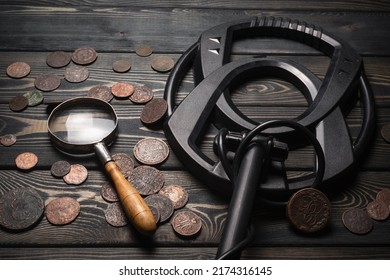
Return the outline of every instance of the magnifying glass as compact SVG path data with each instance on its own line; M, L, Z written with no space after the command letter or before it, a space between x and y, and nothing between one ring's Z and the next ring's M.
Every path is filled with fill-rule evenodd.
M115 187L125 212L131 222L140 233L146 235L152 235L156 229L156 224L153 215L149 208L133 185L125 179L118 166L112 158L107 148L115 139L117 132L118 121L117 116L112 106L103 100L87 97L80 97L65 101L53 109L48 119L48 130L51 140L59 150L72 156L87 156L95 153L104 165L106 171L110 176Z

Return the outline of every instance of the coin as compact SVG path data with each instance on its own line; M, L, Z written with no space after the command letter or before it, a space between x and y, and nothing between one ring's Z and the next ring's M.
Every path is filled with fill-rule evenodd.
M162 188L159 192L159 194L166 196L171 200L174 208L175 209L183 208L188 201L188 193L183 187L176 185L169 185L171 186L166 186Z
M371 231L371 230L373 226L373 221L369 216L366 211L360 208L355 208L347 210L343 213L342 217L342 221L344 225L347 229L353 233L358 234L365 234Z
M73 83L77 83L85 81L89 76L89 72L87 68L82 66L70 66L72 67L68 67L65 71L64 78L69 82Z
M84 65L90 64L96 60L97 58L97 54L95 50L93 48L89 47L83 47L75 50L72 54L71 58L73 62L77 64Z
M173 207L171 200L167 197L159 194L153 194L148 196L143 200L148 204L146 205L151 206L157 208L160 213L160 222L164 222L168 220L172 215L174 210Z
M88 176L88 172L86 168L83 165L79 164L74 164L72 165L69 173L63 177L64 182L70 185L79 185L85 182Z
M31 91L33 92L28 92L23 95L24 96L28 99L28 106L32 106L30 107L36 106L42 103L44 99L42 92L38 91Z
M167 111L168 106L166 101L164 99L160 98L154 98L154 99L147 103L144 107L141 112L140 118L142 122L146 125L151 125L159 123L165 116Z
M115 227L119 227L126 226L129 222L129 221L120 203L117 202L109 204L105 211L105 218L107 222L111 225Z
M381 135L385 141L390 143L390 122L389 124L383 125L381 129Z
M33 153L29 152L25 152L18 155L15 160L16 165L19 169L24 170L28 170L34 167L38 162L38 157Z
M9 65L6 70L7 75L12 78L21 78L25 77L30 73L31 69L31 68L28 63L22 62L16 62Z
M174 61L171 57L167 56L159 55L161 56L157 56L152 59L151 66L155 71L160 72L167 72L171 70L174 66L175 62Z
M96 86L91 88L88 92L87 96L103 100L104 101L109 102L112 100L113 96L109 87L100 85L102 86Z
M0 142L3 146L8 147L14 145L16 142L16 136L12 134L7 134L0 137Z
M148 102L153 99L154 95L153 91L148 87L146 86L135 86L134 88L134 92L129 98L133 103L140 104L144 104Z
M115 72L122 73L128 72L131 68L131 62L128 60L118 60L113 63L112 67Z
M144 44L140 44L142 45L137 46L135 51L138 56L145 57L150 56L152 54L153 50L151 46Z
M131 157L128 155L124 153L118 153L113 155L112 154L112 159L116 162L125 178L127 178L130 174L131 172L134 168L134 163Z
M0 199L0 225L8 229L13 230L23 230L29 228L35 224L39 221L43 214L44 208L44 204L43 200L37 191L31 188L27 187L23 187L6 192Z
M134 86L128 83L124 82L118 82L113 85L111 89L111 93L115 96L119 98L124 98L128 97L133 94L134 90Z
M366 207L367 212L370 217L375 220L384 220L388 218L390 213L390 209L388 205L384 204L386 203L380 200L375 200L377 201L370 202Z
M61 82L60 78L54 74L48 73L50 74L43 74L39 76L35 79L35 83L34 83L36 88L42 91L49 92L47 91L52 91L56 89L60 86Z
M28 100L25 96L21 95L14 97L10 100L9 104L9 108L13 111L15 112L19 112L25 109L28 105Z
M158 209L153 206L148 206L150 210L151 211L153 216L156 223L157 224L160 220L160 214L158 210Z
M55 68L60 68L65 66L69 64L71 60L71 55L68 53L61 51L56 51L51 53L50 53L47 55L46 62L48 66Z
M80 205L78 201L73 198L69 197L60 197L62 198L57 198L51 201L46 205L45 210L45 214L47 219L51 224L58 225L64 225L70 223L76 219L80 212Z
M310 233L316 232L322 230L328 223L330 219L331 211L331 205L327 197L320 191L316 189L312 188L306 188L298 191L291 196L288 202L287 207L287 214L290 221L294 227L303 232Z
M141 163L147 165L155 165L159 164L163 162L168 158L169 152L169 148L167 144L163 140L156 138L144 138L136 143L133 150L134 157Z
M384 189L382 190L377 193L376 200L379 201L383 201L389 208L390 206L390 189Z
M193 236L199 232L202 226L202 222L199 216L194 213L194 212L187 210L182 210L175 213L171 221L171 224L175 232L179 234L179 235L186 236L186 237Z
M163 186L165 181L163 174L157 169L153 167L149 166L138 166L133 170L128 177L128 181L136 188L141 195L149 195L157 193Z
M61 178L68 174L69 173L71 169L71 165L69 162L62 160L58 161L56 161L56 162L52 164L51 169L50 168L51 173L54 177Z
M108 182L103 185L102 184L101 190L101 194L102 198L108 202L118 202L119 200L117 193L115 189L112 185L112 184Z

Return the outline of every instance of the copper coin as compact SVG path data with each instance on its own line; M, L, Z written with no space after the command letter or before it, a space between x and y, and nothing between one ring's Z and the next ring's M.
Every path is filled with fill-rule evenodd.
M71 169L71 165L69 162L62 160L58 161L56 161L56 162L52 164L51 169L50 168L51 173L54 177L61 178L68 174L69 173Z
M160 214L158 210L158 209L153 206L148 205L149 208L152 213L153 216L156 223L157 224L160 220Z
M368 204L366 208L368 214L372 219L377 220L384 220L388 218L390 213L390 209L388 205L386 205L383 201L379 200L374 201L369 203Z
M40 90L45 92L52 91L56 89L60 86L61 82L60 78L54 74L49 74L43 74L39 76L35 79L35 87Z
M113 85L111 89L111 93L115 96L119 98L124 98L128 97L132 95L134 91L134 86L128 83L124 82L118 82Z
M80 212L80 205L78 201L73 198L69 197L63 197L61 198L57 198L51 201L46 205L45 210L45 214L47 219L51 224L58 225L64 225L70 223L76 219Z
M353 233L358 234L365 234L371 231L373 226L373 221L369 216L366 211L360 208L354 208L348 210L343 213L342 217L342 221L344 225L347 229Z
M101 194L102 198L108 202L118 202L119 200L116 190L111 183L108 182L101 186Z
M152 59L151 66L155 71L160 72L167 72L171 70L174 66L175 62L174 61L170 56L166 56L160 55L161 56L157 56Z
M153 91L148 87L146 86L135 86L134 88L134 92L130 97L129 99L134 103L139 104L144 104L148 102L153 99L154 95Z
M28 100L25 96L21 95L14 97L10 100L9 104L9 108L13 111L15 112L19 112L25 109L28 105Z
M138 56L145 57L150 56L152 54L153 50L151 46L144 44L137 46L135 51Z
M288 202L287 207L287 214L290 221L294 227L303 232L310 233L319 231L325 227L328 223L330 219L331 213L331 205L327 197L320 191L316 189L312 188L306 188L298 191L292 195Z
M44 208L44 204L43 200L36 190L30 188L19 188L6 192L0 199L0 225L8 229L13 230L21 230L26 229L37 223L43 215Z
M83 165L79 164L74 164L72 165L69 173L63 177L64 182L70 185L79 185L85 182L88 176L88 172L86 168Z
M12 134L7 134L0 137L0 142L3 146L8 147L14 145L16 142L16 136Z
M128 72L131 68L131 62L128 60L118 60L113 63L112 67L115 72L122 73Z
M164 185L165 181L163 174L157 169L153 167L149 166L138 166L133 170L128 177L128 181L136 188L141 195L149 195L157 193Z
M86 65L90 64L96 60L97 59L97 55L96 50L90 47L83 47L75 50L72 54L71 58L74 63L81 65Z
M134 168L134 163L131 157L128 155L124 153L118 153L113 155L112 154L112 159L116 162L125 178L127 178L130 174L131 172Z
M160 98L155 98L146 104L141 112L140 118L142 122L146 125L152 125L160 122L165 116L168 108L167 103L164 99Z
M115 227L121 227L126 226L129 222L129 221L121 205L121 203L117 202L109 204L105 211L105 218L107 222L111 225Z
M30 107L36 106L42 103L44 99L42 92L38 91L31 91L33 92L28 92L23 95L24 96L28 99L28 106L32 106Z
M176 185L169 185L171 186L166 186L162 188L159 192L159 194L166 196L171 200L173 205L174 209L178 209L184 207L188 201L188 193L183 187Z
M147 165L155 165L159 164L163 162L168 158L169 152L169 148L167 144L163 140L156 138L144 138L136 143L133 150L134 157L141 163Z
M68 53L61 51L54 51L56 52L49 53L46 59L46 62L48 66L55 68L60 68L65 66L69 64L71 60L71 55Z
M389 124L383 125L381 129L381 135L382 137L385 141L390 143L390 122Z
M112 100L113 96L109 87L105 86L94 86L96 87L92 87L88 92L87 96L103 100L104 101L109 102Z
M390 206L390 189L384 189L380 191L379 191L376 197L377 202L378 201L383 201L389 208Z
M160 214L160 222L164 222L168 220L172 215L174 210L171 200L167 197L159 194L153 194L149 196L147 196L144 200L148 206L151 206L157 208Z
M171 221L171 224L175 232L179 234L180 235L185 236L187 237L196 235L201 229L202 225L202 222L199 216L197 216L194 212L187 210L183 210L175 213Z
M23 62L16 62L9 65L6 70L7 75L12 78L21 78L25 77L30 73L31 69L31 68L27 63Z
M70 66L72 67L68 67L65 71L64 78L69 82L73 83L77 83L85 81L89 76L89 72L87 68L82 66Z
M19 169L26 170L28 170L34 167L38 162L38 157L33 153L29 152L25 152L25 153L20 154L16 157L15 161L16 165Z

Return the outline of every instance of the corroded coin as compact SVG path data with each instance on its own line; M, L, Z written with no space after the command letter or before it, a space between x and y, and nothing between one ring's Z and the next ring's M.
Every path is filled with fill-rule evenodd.
M138 166L133 170L128 177L128 181L136 188L141 195L149 195L157 193L163 186L165 182L164 176L163 176L162 172L155 168L150 166Z
M128 83L124 82L117 82L119 83L115 83L111 88L111 93L115 96L119 98L124 98L128 97L132 95L134 91L134 86Z
M44 204L43 200L36 190L29 188L19 188L6 192L0 199L0 225L8 229L13 230L23 230L28 228L35 224L39 221L43 214L44 208Z
M149 208L152 213L153 216L156 223L157 224L160 220L160 214L158 210L158 209L153 206L148 205Z
M71 55L68 53L61 51L56 51L51 53L50 53L47 55L46 62L48 66L55 68L60 68L65 66L69 64L71 60Z
M168 158L169 154L169 148L167 144L163 140L156 138L144 138L136 143L133 150L134 157L143 164L148 165L155 165L159 164L163 162Z
M125 178L127 178L130 174L131 172L134 168L134 163L131 157L128 155L124 153L118 153L113 155L112 154L112 159L116 162Z
M131 68L131 62L128 60L118 60L113 63L112 67L115 72L122 73L128 72Z
M110 203L107 207L105 211L105 218L108 224L109 224L115 227L119 227L126 226L129 222L129 221L121 205L121 203L117 202L113 203Z
M75 50L72 54L71 58L74 63L81 65L86 65L90 64L96 60L97 59L97 55L96 50L90 47L83 47Z
M129 99L134 103L139 104L144 104L148 102L153 99L154 95L153 91L148 87L146 86L135 86L134 88L134 92L130 97Z
M31 69L30 65L24 62L16 62L9 65L6 70L7 75L12 78L21 78L25 77L30 73Z
M38 162L38 157L33 153L29 152L25 152L18 155L15 160L16 165L19 169L24 170L28 170L33 168Z
M159 194L155 194L148 196L143 200L148 204L146 205L151 206L157 208L160 213L160 222L164 222L168 220L172 215L174 210L171 200L167 197Z
M87 68L82 66L70 66L72 67L68 67L65 71L64 78L69 82L73 83L77 83L85 81L89 76L89 72Z
M86 168L83 165L79 164L74 164L72 165L69 173L63 177L64 182L70 185L79 185L85 182L88 176L88 172Z
M162 188L159 192L159 194L166 196L171 200L174 208L175 209L183 208L188 201L188 193L183 187L176 185L169 185L171 186L166 186Z
M101 186L101 194L102 198L108 202L118 202L119 200L116 190L111 183L108 182Z
M381 129L381 135L382 137L385 141L390 143L390 122L389 124L383 125Z
M384 204L386 203L380 200L375 200L377 201L370 202L366 207L367 212L370 217L375 220L384 220L388 218L390 213L390 209L388 205Z
M42 103L44 99L42 92L38 91L35 90L35 91L25 93L23 96L25 96L28 100L28 106L32 106L30 107L36 106Z
M325 227L328 223L330 219L331 213L331 206L330 202L326 196L320 191L316 189L312 188L306 188L298 191L292 195L288 202L287 207L287 214L290 221L294 227L303 232L310 233L319 231Z
M365 234L371 231L371 230L373 226L373 221L369 216L366 211L360 208L355 208L347 210L343 213L342 217L342 221L344 225L347 229L353 233L358 234Z
M182 210L175 213L171 221L171 224L175 232L179 234L179 235L186 236L186 237L193 236L198 233L201 229L202 225L202 222L199 216L197 216L194 212L187 210Z
M109 87L100 85L101 86L96 86L91 88L88 92L87 96L103 100L103 101L110 102L113 98L113 96Z
M142 122L146 125L151 125L159 123L165 116L168 108L167 103L164 99L160 98L154 98L154 99L147 103L144 107L141 112L140 118Z
M155 71L160 72L167 72L171 70L174 66L175 63L173 59L169 56L159 55L161 56L157 56L152 59L151 66Z
M144 44L137 46L135 51L137 55L142 57L146 57L151 55L153 51L152 47L149 45Z
M25 96L21 95L14 97L9 101L9 107L12 111L17 112L19 112L25 109L28 105L28 100Z
M60 86L61 82L60 78L54 74L49 73L47 74L43 74L39 76L36 78L34 83L36 88L42 91L49 92L47 91L52 91L56 89Z
M0 137L0 142L3 146L8 147L14 145L16 142L16 136L13 134L7 134Z
M56 162L52 164L51 169L50 168L51 173L54 177L61 178L68 174L69 173L71 169L71 165L69 162L62 160L58 161L56 161Z
M76 219L80 212L80 205L78 201L73 198L69 197L60 197L62 198L57 198L51 201L46 205L45 210L45 214L47 219L51 224L58 225L64 225L70 223Z
M379 201L383 201L389 208L390 206L390 189L384 189L382 190L377 193L376 200Z

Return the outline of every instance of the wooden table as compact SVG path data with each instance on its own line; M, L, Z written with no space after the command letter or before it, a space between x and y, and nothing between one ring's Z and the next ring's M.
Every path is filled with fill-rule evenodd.
M283 211L274 211L256 204L252 220L256 228L256 238L252 246L243 251L242 259L386 259L390 257L390 221L375 222L372 232L364 236L354 235L343 227L341 216L345 210L355 207L365 207L381 189L390 188L390 145L380 137L380 126L390 122L390 32L390 3L386 1L248 1L116 1L114 7L111 1L34 1L34 7L23 1L0 1L0 135L11 133L17 135L17 143L10 147L0 146L0 195L9 190L22 187L31 187L38 191L46 203L56 197L71 196L81 203L81 213L73 223L63 226L53 226L44 218L31 230L16 233L0 229L0 259L210 259L214 258L223 230L228 201L212 191L185 169L172 152L166 162L159 167L165 177L166 185L175 184L184 186L189 191L189 201L186 207L199 215L203 221L201 233L194 238L184 239L175 234L169 223L160 224L152 240L140 237L131 226L116 228L106 223L103 213L108 205L100 195L101 186L108 180L96 158L79 159L65 156L55 149L49 139L46 126L47 117L53 106L72 97L85 96L88 90L95 85L112 85L116 82L123 81L152 88L156 97L162 97L168 74L154 72L150 66L151 59L158 54L167 54L177 60L184 51L197 40L202 32L216 25L248 16L264 15L297 19L318 25L346 41L363 56L366 72L375 96L377 119L375 137L366 157L359 168L347 182L335 187L340 189L330 198L332 203L332 219L329 228L319 235L307 236L292 230ZM259 78L236 89L233 100L242 111L257 120L296 117L307 108L307 103L299 91L287 82L272 78ZM64 69L53 69L46 65L46 57L51 51L61 50L69 52L84 46L94 47L98 53L98 59L88 67L91 76L83 83L71 84L63 79L60 87L56 91L44 93L44 104L18 112L10 111L8 104L11 98L34 89L34 80L39 74L51 72L63 77ZM327 57L313 49L292 41L265 39L259 44L251 40L239 41L234 47L235 58L252 54L282 56L297 61L307 67L322 79L330 61ZM139 120L142 105L135 105L127 100L115 99L111 102L119 116L119 137L109 150L113 153L126 153L130 155L136 142L145 137L165 138L162 129L148 129ZM89 172L88 180L80 186L70 186L50 174L51 164L60 159L85 165ZM287 166L294 173L306 172L313 167L313 149L307 148L290 154ZM38 164L32 171L22 172L15 167L15 159L18 154L29 151L39 156ZM24 79L11 79L5 74L7 66L16 61L26 61L31 67L31 73ZM353 136L357 136L361 111L358 104L347 118ZM119 59L131 59L132 65L130 72L122 74L112 71L112 63ZM178 99L182 99L193 89L192 70L185 77ZM138 57L134 49L140 44L150 44L155 52L149 57ZM201 147L207 154L212 155L212 136L207 136Z

